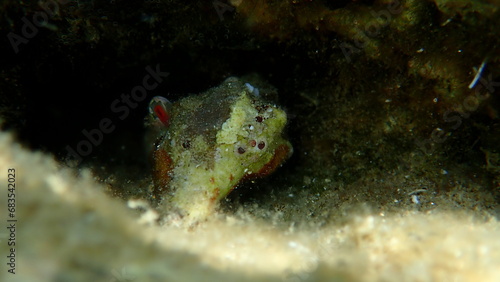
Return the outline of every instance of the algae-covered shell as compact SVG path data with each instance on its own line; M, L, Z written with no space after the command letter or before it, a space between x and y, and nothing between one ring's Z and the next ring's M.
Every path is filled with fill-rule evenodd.
M230 77L219 86L199 95L190 96L173 103L168 113L169 121L159 135L153 156L155 185L163 200L162 206L175 210L194 219L202 219L211 214L219 200L223 198L243 179L265 176L272 172L292 154L292 145L282 136L287 120L286 113L274 104L266 102L256 95L254 87L250 87L236 77Z

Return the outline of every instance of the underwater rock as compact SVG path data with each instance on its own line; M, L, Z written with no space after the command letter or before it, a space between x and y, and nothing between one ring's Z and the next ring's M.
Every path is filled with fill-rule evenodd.
M219 200L223 198L242 180L266 176L274 171L291 155L293 150L290 142L282 136L287 120L286 113L275 105L264 101L260 97L258 89L234 77L229 77L218 87L210 89L205 93L185 98L172 104L163 97L154 97L150 104L150 115L148 124L158 133L153 154L153 177L155 184L154 197L158 197L166 209L197 220L205 218L212 213Z

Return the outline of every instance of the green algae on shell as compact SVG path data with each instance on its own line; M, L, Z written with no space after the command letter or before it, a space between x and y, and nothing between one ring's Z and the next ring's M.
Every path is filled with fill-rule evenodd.
M287 120L286 113L274 104L263 101L253 87L234 77L230 77L219 86L199 95L193 95L175 102L170 109L168 124L159 133L153 156L153 175L156 193L162 200L162 206L168 210L172 210L196 220L205 218L211 214L219 201L227 195L241 180L265 176L271 173L291 155L293 150L290 142L282 136Z

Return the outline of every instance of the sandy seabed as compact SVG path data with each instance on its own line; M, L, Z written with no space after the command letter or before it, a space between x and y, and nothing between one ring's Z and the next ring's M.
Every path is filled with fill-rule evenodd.
M50 156L25 150L7 133L0 133L0 180L5 184L1 195L2 225L7 225L7 168L16 168L16 247L15 274L9 274L6 255L10 253L7 241L9 234L2 228L0 249L2 254L0 281L498 281L500 274L500 223L492 216L479 217L467 212L409 210L405 212L388 214L371 212L347 216L342 220L323 225L291 224L287 226L277 223L283 215L277 213L266 220L241 211L231 214L221 212L208 221L189 227L174 221L160 226L154 222L158 214L151 210L139 212L126 206L146 205L139 200L126 202L103 193L104 187L96 181L90 170L77 171L63 167Z

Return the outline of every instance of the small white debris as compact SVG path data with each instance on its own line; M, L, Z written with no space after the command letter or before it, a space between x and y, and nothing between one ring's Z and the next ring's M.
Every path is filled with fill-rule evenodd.
M268 112L272 112L274 110L272 108L268 108L267 111Z
M442 27L447 25L448 24L452 21L452 18L448 18L445 22L441 24Z
M392 102L392 99L387 99L386 98L385 103L389 103Z
M159 215L158 212L152 209L148 209L144 214L142 214L138 221L139 224L144 224L153 225L159 219Z
M58 194L62 194L66 192L68 189L69 188L67 183L65 182L63 178L57 175L50 175L48 176L47 176L45 181L49 184L50 188L56 193Z
M425 51L425 49L423 48L421 48L415 52L420 53L421 53Z
M245 85L251 94L252 93L254 96L259 97L260 97L260 94L258 88L255 87L248 83L245 83Z
M433 99L433 102L436 103L439 101L437 97Z
M254 126L252 125L250 125L249 130L252 130L250 131L254 130Z
M254 90L254 87L250 84L249 83L245 83L245 85L251 94Z
M477 71L475 76L473 80L469 85L468 88L470 89L474 88L477 83L481 77L482 73L487 62L487 58L485 58L480 66L478 71Z
M440 174L447 175L448 173L448 171L443 169L442 168L440 172L442 173Z
M127 206L132 209L142 208L145 209L149 208L149 204L145 201L140 199L131 199L127 201Z
M418 196L415 194L413 195L412 196L412 202L416 204L420 204Z
M142 209L146 211L139 217L138 222L140 224L147 224L151 225L155 223L158 220L159 216L158 212L150 208L149 204L145 201L140 199L132 199L127 202L127 206L132 209Z

